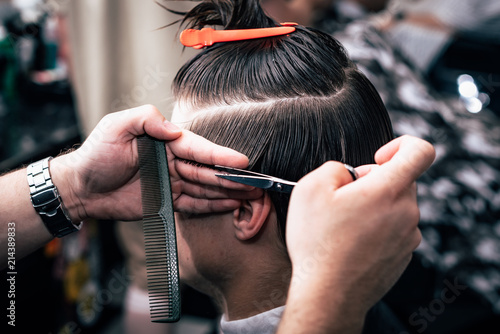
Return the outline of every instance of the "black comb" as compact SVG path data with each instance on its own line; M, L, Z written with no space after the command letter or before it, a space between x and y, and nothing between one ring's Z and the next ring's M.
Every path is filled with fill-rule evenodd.
M143 226L145 245L147 277L151 322L175 322L179 320L181 308L180 288L175 226L175 222L168 164L164 142L156 140L149 136L145 135L138 138L137 143L138 147L140 179L143 213Z

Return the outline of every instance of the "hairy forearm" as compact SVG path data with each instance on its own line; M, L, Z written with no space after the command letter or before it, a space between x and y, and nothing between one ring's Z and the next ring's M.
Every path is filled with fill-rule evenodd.
M0 269L4 268L7 262L7 247L9 243L9 237L14 237L14 241L9 244L15 246L15 255L16 259L20 259L34 251L50 241L53 237L44 224L40 216L35 210L31 201L26 168L23 168L0 177L0 188L5 195L0 205ZM51 160L49 164L50 175L53 183L58 189L59 194L65 206L65 211L67 215L75 221L80 221L85 218L83 210L79 201L73 194L71 190L75 182L71 177L72 173L71 168L65 161L67 155L63 155Z
M3 198L0 202L0 268L3 269L7 263L7 254L8 236L14 236L15 240L15 258L19 259L34 251L52 239L52 236L45 227L40 217L34 209L30 199L30 194L26 176L26 169L21 169L0 177L0 189L2 189Z

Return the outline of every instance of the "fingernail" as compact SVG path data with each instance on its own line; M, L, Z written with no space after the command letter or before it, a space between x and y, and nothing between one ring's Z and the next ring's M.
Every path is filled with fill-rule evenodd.
M167 120L166 119L163 123L164 127L169 130L172 131L181 131L181 130L178 126L173 123L172 123Z

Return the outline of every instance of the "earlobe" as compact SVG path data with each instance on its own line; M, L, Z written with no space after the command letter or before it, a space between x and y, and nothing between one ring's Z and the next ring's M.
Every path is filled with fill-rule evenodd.
M236 237L240 240L249 240L257 235L264 225L269 216L272 209L272 202L270 196L265 192L264 195L257 199L243 201L238 209L234 210L233 222Z

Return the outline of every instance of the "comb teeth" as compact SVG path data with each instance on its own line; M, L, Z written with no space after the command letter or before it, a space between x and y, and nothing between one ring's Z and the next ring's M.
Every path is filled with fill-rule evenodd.
M158 141L148 136L138 137L139 166L143 214L143 227L145 244L148 290L150 305L150 314L152 322L177 322L180 317L180 294L178 264L175 227L170 181L165 145L162 141Z

